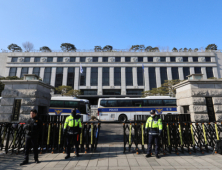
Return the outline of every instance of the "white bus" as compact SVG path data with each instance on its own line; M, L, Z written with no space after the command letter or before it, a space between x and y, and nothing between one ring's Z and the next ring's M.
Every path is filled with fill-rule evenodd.
M78 114L83 115L83 121L89 121L90 119L90 105L88 100L84 99L77 99L74 97L51 97L49 112L49 115L70 115L71 113L72 108L78 108L77 113Z
M103 120L109 121L114 120L114 121L118 120L119 121L124 122L128 120L134 120L134 115L149 115L151 110L156 110L157 115L158 114L177 114L176 98L171 97L167 96L148 96L150 97L142 98L100 98L98 102L98 119Z

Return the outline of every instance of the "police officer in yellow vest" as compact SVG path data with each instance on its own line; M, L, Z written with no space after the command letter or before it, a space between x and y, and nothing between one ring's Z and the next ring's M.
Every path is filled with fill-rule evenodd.
M70 152L71 148L70 143L72 139L74 143L76 151L76 156L79 157L79 143L77 138L78 134L80 134L82 126L81 120L81 116L76 114L76 110L78 109L73 109L70 116L67 117L64 124L64 133L67 129L66 142L67 140L67 148L66 153L67 151L67 156L64 158L66 159L70 158Z
M151 113L151 117L148 118L146 124L145 128L145 132L149 131L149 136L148 147L148 151L146 157L151 157L151 154L152 144L155 139L156 148L155 146L155 152L156 158L160 158L159 154L158 156L159 146L159 139L162 133L162 120L155 114L155 110L151 110L150 115Z

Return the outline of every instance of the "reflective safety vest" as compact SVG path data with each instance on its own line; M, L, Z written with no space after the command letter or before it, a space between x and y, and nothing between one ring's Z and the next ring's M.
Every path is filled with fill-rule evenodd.
M158 135L160 131L161 133L162 129L162 120L158 118L159 117L155 115L154 117L149 117L147 120L145 128L147 129L148 127L149 131L149 134Z
M68 127L73 128L78 128L76 127L81 128L82 128L82 126L81 119L78 117L81 117L77 115L75 120L72 115L71 115L67 117L64 124L64 128L65 130L68 124Z

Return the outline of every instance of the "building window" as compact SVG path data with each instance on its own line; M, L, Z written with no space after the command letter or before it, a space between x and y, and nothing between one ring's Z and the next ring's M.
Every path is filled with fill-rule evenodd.
M188 67L183 67L184 80L187 79L189 78L186 76L190 75L190 68Z
M15 67L11 67L9 72L9 76L12 77L12 76L16 76L17 70L17 68Z
M57 57L57 62L63 62L63 57Z
M198 57L193 57L193 62L198 62Z
M23 67L21 71L21 73L20 78L24 77L24 74L28 74L28 67Z
M86 67L82 67L83 71L84 72L80 73L80 86L85 86L86 84Z
M108 62L108 57L103 57L103 62Z
M143 57L138 57L138 62L143 62Z
M67 83L67 86L71 86L74 90L74 85L75 71L75 67L68 67Z
M91 70L91 77L90 82L91 80L91 86L97 86L98 84L98 67L92 67Z
M213 71L212 67L206 67L206 70L207 78L211 78L214 77L213 72Z
M83 96L84 95L97 95L97 90L81 90Z
M58 87L62 85L63 77L63 67L57 67L56 70L55 84L55 87Z
M103 91L103 95L121 95L121 90L119 89L104 89Z
M166 57L160 57L160 62L166 62Z
M121 57L115 57L115 62L121 62Z
M195 69L195 74L197 74L201 73L201 67L197 67L193 68Z
M211 62L211 57L205 57L205 61L207 62Z
M80 57L80 62L85 62L86 57Z
M12 57L11 60L11 62L17 62L18 58L19 57Z
M156 88L156 78L155 67L149 67L149 80L150 90L153 90L151 89Z
M144 85L143 82L143 73L144 75L142 67L137 67L137 82L138 86L143 86Z
M188 62L188 57L183 57L183 62Z
M38 76L40 75L40 67L34 67L33 70L33 74L34 74Z
M51 80L51 72L52 68L50 67L45 67L44 75L43 82L47 84L50 84Z
M148 57L148 62L153 62L153 57Z
M132 67L126 67L125 75L126 85L127 86L133 86L133 80Z
M114 67L114 86L121 86L121 67Z
M142 95L143 89L127 89L126 91L126 95Z
M93 62L98 62L98 57L93 57Z
M125 57L125 62L131 62L131 57Z
M70 57L70 62L75 62L75 59L77 58L73 57Z
M30 62L30 57L25 57L24 62Z
M167 68L165 67L160 67L161 83L162 84L166 83L165 82L165 80L168 80L167 73Z
M34 60L34 62L40 62L40 57L35 57Z
M103 67L102 72L102 85L105 86L109 86L109 67Z
M175 62L175 58L177 57L170 57L170 62Z
M53 57L47 57L47 62L53 62Z
M172 80L179 79L178 67L171 67L172 75L172 79L174 79Z

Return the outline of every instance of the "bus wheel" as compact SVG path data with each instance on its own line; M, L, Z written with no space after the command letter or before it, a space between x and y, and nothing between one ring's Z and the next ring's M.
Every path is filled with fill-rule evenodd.
M120 123L121 122L126 122L127 120L127 119L126 115L120 115L118 119Z

